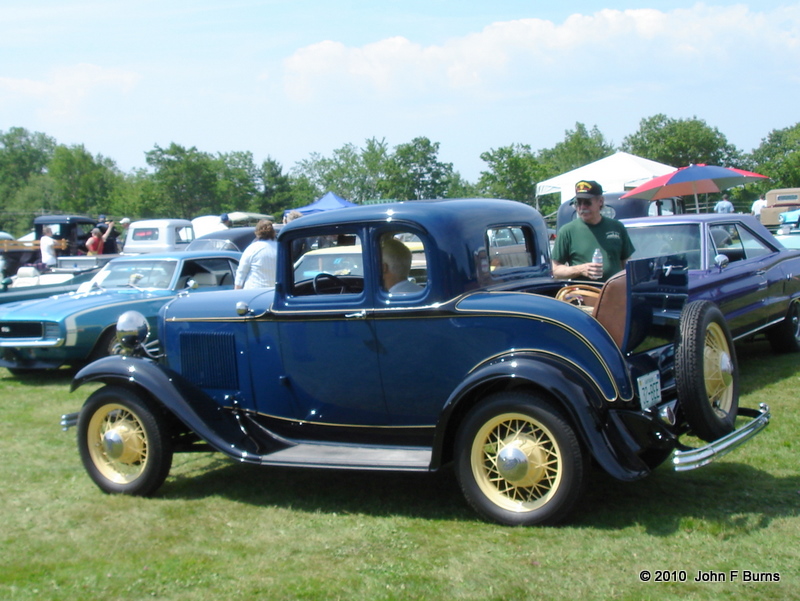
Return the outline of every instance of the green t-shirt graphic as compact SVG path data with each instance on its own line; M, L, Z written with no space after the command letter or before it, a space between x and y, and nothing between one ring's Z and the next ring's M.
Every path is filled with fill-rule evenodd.
M567 264L572 266L590 262L595 249L600 248L603 255L603 282L622 269L622 261L627 260L635 250L623 224L616 220L603 217L597 225L589 225L580 219L576 219L565 225L559 230L552 253L552 258L559 263Z

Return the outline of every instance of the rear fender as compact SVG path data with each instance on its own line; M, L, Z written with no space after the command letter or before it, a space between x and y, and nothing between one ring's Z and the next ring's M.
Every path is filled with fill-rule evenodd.
M125 388L143 390L166 410L170 412L186 426L215 449L241 461L253 461L256 450L242 432L233 413L224 410L215 400L176 373L149 359L117 355L112 355L89 364L77 373L71 384L71 392L89 382L100 382ZM191 404L186 401L191 398Z
M611 418L605 398L594 382L572 365L549 355L510 353L506 356L499 357L475 370L449 398L437 427L434 443L432 467L437 467L449 461L457 431L466 414L487 395L498 390L534 387L547 393L555 400L576 429L576 433L603 469L619 480L630 481L644 477L649 471L645 464L637 458L638 446L626 432L621 422Z

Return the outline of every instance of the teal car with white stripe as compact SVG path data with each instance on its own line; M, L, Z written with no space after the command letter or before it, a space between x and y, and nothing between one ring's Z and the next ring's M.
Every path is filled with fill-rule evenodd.
M0 307L0 366L16 374L34 370L53 369L63 366L79 366L111 354L116 343L115 324L121 314L129 310L140 312L157 328L157 314L163 305L178 295L233 288L235 272L241 253L229 251L197 251L125 256L112 260L88 282L84 283L78 291L46 298L5 304Z

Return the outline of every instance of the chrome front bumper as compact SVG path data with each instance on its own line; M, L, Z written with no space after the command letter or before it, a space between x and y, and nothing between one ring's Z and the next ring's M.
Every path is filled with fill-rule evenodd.
M769 423L771 416L769 406L762 402L758 410L743 408L739 408L738 414L754 418L749 422L731 433L700 448L683 450L677 450L673 453L672 462L675 471L687 471L701 467L730 452L743 444L763 430Z

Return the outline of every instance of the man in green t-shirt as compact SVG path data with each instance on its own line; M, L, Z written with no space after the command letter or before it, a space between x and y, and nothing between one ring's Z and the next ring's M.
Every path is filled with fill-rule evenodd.
M552 268L554 277L560 279L588 279L604 281L616 273L624 269L627 259L634 253L634 247L623 224L616 220L602 215L601 210L604 205L603 190L598 182L582 180L576 184L575 206L579 218L565 225L559 230L552 253ZM599 247L603 257L602 264L592 262L592 256Z

